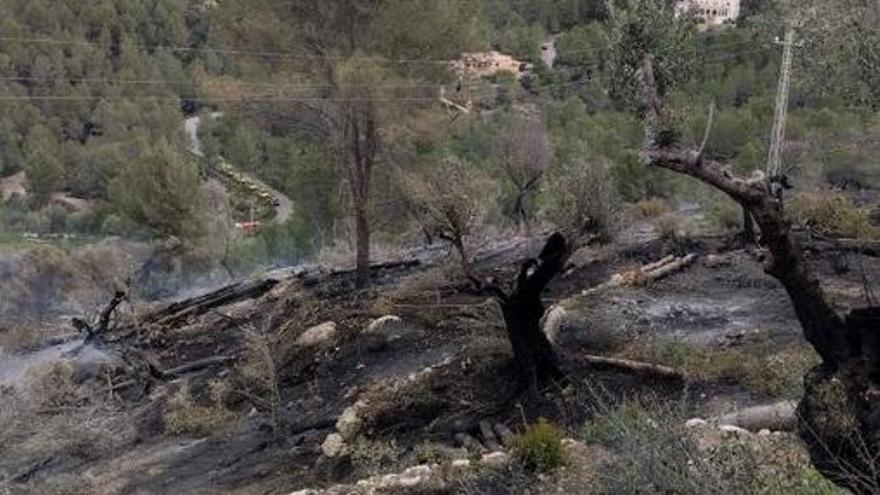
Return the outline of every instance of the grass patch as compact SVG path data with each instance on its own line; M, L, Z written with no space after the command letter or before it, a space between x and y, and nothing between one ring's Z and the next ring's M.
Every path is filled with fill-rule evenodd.
M667 201L664 199L656 197L650 197L652 198L643 199L634 204L634 211L638 217L645 219L656 218L671 211L671 209Z
M213 383L210 387L210 404L204 405L197 403L193 396L190 385L183 386L171 398L166 405L163 416L163 421L166 432L173 435L184 435L209 436L225 429L237 416L223 404L224 396L224 386L218 383Z
M802 392L802 376L811 368L819 362L819 356L805 343L796 343L782 349L772 349L768 346L763 345L723 348L677 342L641 342L628 347L617 353L620 357L673 367L682 370L692 379L704 381L716 380L741 384L750 389L772 396L783 398L798 397Z
M811 468L806 451L795 437L761 437L755 436L725 437L716 429L689 429L684 427L685 415L678 405L649 398L628 400L614 407L600 403L593 419L584 425L581 436L586 442L601 445L612 453L599 471L600 493L674 493L678 494L731 493L773 494L778 493L804 493L820 495L841 493L837 488Z

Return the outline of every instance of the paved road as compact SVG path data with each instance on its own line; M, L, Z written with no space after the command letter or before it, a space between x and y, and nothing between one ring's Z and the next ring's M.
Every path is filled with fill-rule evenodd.
M276 220L283 223L288 220L293 214L293 203L291 199L251 174L244 173L244 175L271 193L275 201ZM184 120L184 128L189 140L188 148L191 153L196 156L201 158L205 157L201 142L198 136L198 131L201 124L201 116L194 116ZM209 115L212 119L222 116L222 113L216 112Z

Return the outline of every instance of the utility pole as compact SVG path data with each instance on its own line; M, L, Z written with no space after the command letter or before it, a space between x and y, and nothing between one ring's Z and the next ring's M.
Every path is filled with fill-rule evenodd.
M782 170L781 155L784 142L790 90L790 84L792 68L794 37L794 28L789 28L786 32L783 44L784 48L775 106L775 115L771 138L766 172L769 177L779 176Z

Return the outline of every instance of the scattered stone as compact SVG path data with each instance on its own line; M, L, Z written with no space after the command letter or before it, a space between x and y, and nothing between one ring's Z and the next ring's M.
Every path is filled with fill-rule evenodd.
M491 467L500 467L505 465L509 462L510 458L509 454L502 452L493 452L485 454L481 457L481 461L485 464Z
M378 351L385 348L396 340L400 339L408 330L407 326L400 317L393 315L386 315L372 321L364 331L363 336L367 349L373 351Z
M694 428L704 426L707 424L707 421L701 418L694 418L687 420L685 423L685 427L688 428Z
M542 326L542 330L550 342L555 346L559 345L561 333L567 316L566 310L557 304L548 310L543 317Z
M455 439L458 444L463 447L471 451L481 452L485 452L486 448L482 444L469 434L462 432L455 434Z
M471 463L470 460L466 459L456 459L452 461L451 466L454 468L465 468L469 467Z
M360 413L367 405L363 400L358 400L355 404L345 409L338 419L335 426L338 432L344 440L348 440L354 438L359 432L363 422Z
M308 347L323 347L327 346L336 338L337 330L336 323L331 321L313 327L307 330L296 339L294 345L301 348Z
M504 446L509 447L513 444L515 437L514 433L505 425L502 423L496 423L494 426L494 430L501 442Z
M769 429L763 428L765 429L761 429L758 433L759 436L770 436L771 432Z
M721 432L732 435L739 436L745 436L749 435L749 431L740 427L732 425L722 424L718 428Z
M330 433L321 445L321 450L324 456L331 458L339 457L345 450L345 443L341 435L337 433Z
M485 420L479 421L480 432L482 436L484 445L491 451L498 451L502 450L502 446L496 436L490 423Z

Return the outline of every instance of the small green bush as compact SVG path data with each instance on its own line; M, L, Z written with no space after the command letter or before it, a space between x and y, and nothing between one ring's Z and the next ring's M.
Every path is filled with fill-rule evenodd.
M514 446L514 456L528 468L540 472L552 472L568 464L569 460L568 452L562 442L563 438L562 432L554 425L541 418L537 423L529 427L526 431L515 439Z

